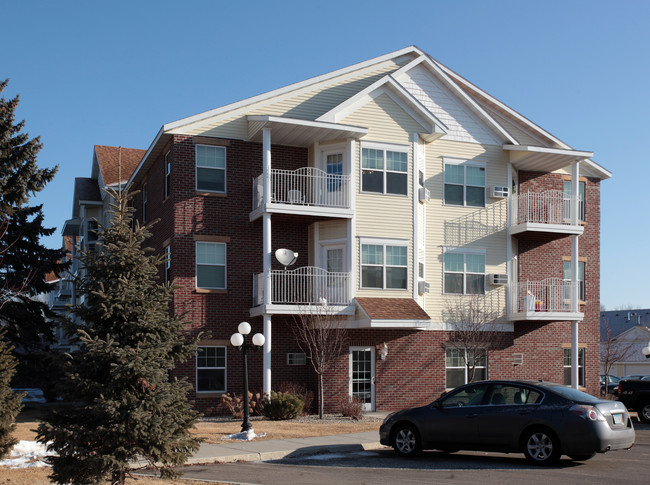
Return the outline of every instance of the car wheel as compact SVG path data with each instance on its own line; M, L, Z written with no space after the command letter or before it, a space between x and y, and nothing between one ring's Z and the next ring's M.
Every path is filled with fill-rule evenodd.
M527 460L532 463L538 465L549 465L557 461L561 455L560 450L559 441L551 431L545 428L533 428L525 433L522 440L523 450Z
M640 421L646 424L650 424L650 401L646 401L641 403L639 407L638 416Z
M586 461L594 457L596 453L594 452L595 453L587 454L583 454L579 455L575 454L573 455L569 455L570 458L575 461Z
M418 432L414 425L406 423L398 425L393 436L393 448L400 456L414 456L420 453L422 449L421 440Z

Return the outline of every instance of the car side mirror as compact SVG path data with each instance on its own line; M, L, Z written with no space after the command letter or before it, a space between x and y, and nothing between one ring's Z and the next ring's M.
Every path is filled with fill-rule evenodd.
M438 401L434 401L431 405L432 408L437 409L441 409L442 406L441 405L440 401L436 400Z

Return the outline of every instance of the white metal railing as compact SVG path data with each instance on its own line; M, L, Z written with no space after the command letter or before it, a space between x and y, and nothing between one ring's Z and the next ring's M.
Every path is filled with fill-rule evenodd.
M578 196L566 196L563 191L557 190L551 190L539 193L529 192L513 195L510 200L511 208L511 225L526 223L554 224L569 225L573 224L573 211L583 209L579 204Z
M284 204L340 208L350 208L349 188L350 176L339 174L329 174L322 170L312 167L303 167L296 170L271 169L271 193L269 197L269 202ZM253 209L260 207L263 202L263 174L253 179Z
M578 297L579 282L574 283L557 278L549 278L541 281L528 281L516 282L511 284L509 293L510 301L510 311L516 313L549 312L579 312Z
M271 270L271 304L278 304L301 305L319 304L324 298L329 305L346 305L350 303L349 288L350 274L345 272L329 272L321 268L309 266L291 270ZM264 282L263 273L254 274L253 284L254 306L261 305L264 301Z

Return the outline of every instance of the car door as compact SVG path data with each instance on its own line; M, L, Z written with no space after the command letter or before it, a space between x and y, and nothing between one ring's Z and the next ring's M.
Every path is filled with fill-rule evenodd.
M479 418L487 394L488 384L474 384L456 389L434 403L430 418L425 421L423 439L431 444L432 448L447 449L458 449L475 447L480 441Z
M494 383L490 387L486 400L486 405L482 409L482 413L478 416L478 420L481 435L480 440L488 447L496 449L506 449L516 447L522 431L532 420L538 407L538 403L541 399L542 393L524 385L501 383Z

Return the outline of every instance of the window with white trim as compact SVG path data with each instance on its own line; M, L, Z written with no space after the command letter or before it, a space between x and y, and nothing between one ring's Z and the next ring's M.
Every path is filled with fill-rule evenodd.
M362 192L368 192L384 194L404 195L408 195L408 149L386 148L376 145L362 147L361 152L361 159L362 173L361 188Z
M450 159L445 159L444 170L444 198L445 204L450 205L477 207L485 207L486 168L484 163L461 161Z
M171 151L168 151L165 155L164 159L165 163L165 173L164 194L164 199L168 198L171 193Z
M396 245L392 243L376 243L370 244L362 243L361 248L361 288L368 288L393 289L407 289L408 265L408 247L406 244L402 245Z
M577 277L578 283L578 296L580 301L586 301L585 292L585 261L578 261L578 273ZM565 283L571 283L572 279L571 265L571 261L563 261L563 279ZM565 288L565 300L571 300L571 291L570 286L566 285Z
M215 242L196 242L196 284L197 288L212 289L226 289L226 244Z
M449 294L485 294L485 259L486 257L484 252L468 252L461 250L446 249L444 253L444 262L443 266L444 276L444 293Z
M564 360L563 364L564 374L564 385L571 385L571 373L572 359L571 354L572 348L564 348L563 350ZM584 370L585 348L578 348L578 385L584 387Z
M164 282L167 286L170 282L171 278L171 248L169 245L164 248Z
M225 392L227 388L226 383L226 346L197 346L196 363L196 392Z
M464 348L448 347L445 352L446 388L454 388L468 383L487 379L487 351L484 349L477 349L473 350ZM473 376L470 375L473 369Z
M202 191L222 193L226 193L226 148L221 146L201 145L195 145L196 161L196 186L197 190Z
M572 181L566 179L563 184L564 202L564 219L571 220L571 209ZM578 182L578 221L585 221L585 207L584 200L585 186L585 182Z
M147 220L147 198L148 196L147 191L148 187L146 182L142 187L142 218L143 222Z

